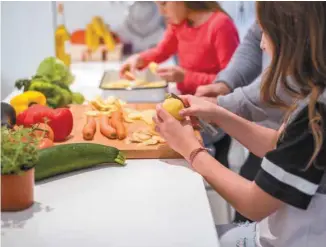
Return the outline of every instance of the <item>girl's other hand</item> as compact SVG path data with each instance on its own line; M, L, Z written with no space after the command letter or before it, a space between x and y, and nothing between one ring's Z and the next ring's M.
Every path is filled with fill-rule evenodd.
M221 109L217 104L207 100L208 99L200 98L195 96L189 95L185 95L183 96L179 96L185 103L189 105L189 107L182 110L181 110L179 114L184 117L198 117L202 119L207 122L213 122L217 119L219 112Z
M226 95L230 93L231 93L231 89L228 86L228 85L222 82L217 82L219 83L214 83L212 84L199 86L196 91L195 96L202 97L215 97L215 98L221 95Z
M156 125L156 130L166 141L172 149L181 154L184 158L188 160L191 152L195 149L202 146L201 145L195 134L194 130L191 123L189 119L187 119L181 122L177 120L161 107L163 106L159 105L156 107L157 115L153 119Z
M177 66L170 66L172 67L158 68L157 71L158 76L159 76L168 82L182 82L184 81L185 73L183 69L181 67Z
M135 54L135 55L130 56L122 66L121 65L120 72L119 71L120 75L121 78L125 78L125 74L126 72L130 72L131 74L135 74L135 71L143 67L145 63L139 54Z

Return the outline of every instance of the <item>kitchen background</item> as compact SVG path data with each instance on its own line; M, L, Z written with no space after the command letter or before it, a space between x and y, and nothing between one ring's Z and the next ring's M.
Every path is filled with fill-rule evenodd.
M67 2L20 2L13 1L9 2L1 2L1 99L5 98L14 88L14 83L16 79L26 77L34 73L40 62L46 57L55 55L55 48L54 37L57 24L60 18L57 12L57 7L59 3L63 3L66 28L71 33L79 29L86 29L87 24L89 24L94 16L100 16L107 25L121 38L124 43L133 43L133 50L137 51L145 49L154 45L161 39L164 31L164 22L160 17L156 9L150 3L132 2L106 1L102 2L96 1L81 2L83 1ZM242 39L255 17L255 9L254 2L244 1L220 1L223 8L231 15L237 26ZM230 209L222 199L207 185L207 191L213 214L216 223L227 223L230 219ZM244 157L243 149L234 150L229 156L233 165L236 167L238 162L240 164ZM233 149L237 149L236 145Z
M13 89L14 81L18 78L26 77L34 72L37 66L42 59L55 53L54 36L57 21L57 8L58 2L53 1L39 2L27 2L11 1L9 2L1 2L1 98L6 97ZM102 17L105 23L109 25L111 29L124 39L135 41L134 50L141 50L156 44L160 39L164 31L163 26L163 22L160 18L157 12L153 12L152 6L138 4L135 6L133 1L124 2L116 1L87 1L63 2L65 18L66 27L70 33L78 29L84 29L94 16L98 16ZM225 10L233 17L242 38L248 27L254 18L254 2L246 1L220 1ZM135 23L136 20L137 25L130 25L130 23Z

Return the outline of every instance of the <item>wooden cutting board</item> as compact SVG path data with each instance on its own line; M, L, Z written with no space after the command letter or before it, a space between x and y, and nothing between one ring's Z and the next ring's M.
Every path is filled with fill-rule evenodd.
M84 141L82 134L82 130L86 122L86 118L85 111L92 110L90 106L84 105L71 105L70 109L73 114L74 122L73 129L71 135L66 142L58 143L56 145L71 143L94 143L106 145L116 147L124 153L128 159L151 159L149 158L157 159L162 158L169 159L182 158L182 156L173 150L166 144L161 144L149 146L141 146L136 143L128 144L125 143L125 140L111 140L103 136L100 132L98 122L97 125L97 130L93 140L91 141ZM135 131L144 128L148 128L148 126L145 122L141 121L137 121L133 123L125 123L128 131L128 137ZM133 108L139 110L151 109L155 109L155 104L129 104L128 107Z

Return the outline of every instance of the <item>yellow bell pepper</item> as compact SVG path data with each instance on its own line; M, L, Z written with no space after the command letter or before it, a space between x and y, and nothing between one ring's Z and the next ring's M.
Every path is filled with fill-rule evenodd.
M12 105L16 112L16 115L26 110L27 108L33 104L47 105L46 104L46 99L45 95L40 92L36 91L27 91L23 93L12 98L10 102L10 105Z

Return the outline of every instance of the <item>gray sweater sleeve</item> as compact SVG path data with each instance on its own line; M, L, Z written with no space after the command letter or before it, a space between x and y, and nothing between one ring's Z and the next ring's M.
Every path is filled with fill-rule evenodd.
M238 115L251 121L260 123L264 126L276 129L281 125L284 119L285 112L277 108L273 108L262 102L260 97L261 79L260 75L254 82L244 87L240 87L236 89L231 93L227 95L218 97L217 100L218 105L219 105ZM276 90L276 93L280 99L284 101L286 104L290 105L294 103L293 98L279 85ZM291 78L289 77L286 79L291 80Z
M258 24L254 23L250 28L244 38L244 39L238 47L231 59L227 67L218 74L214 82L224 82L233 90L236 88L245 86L250 84L255 78L261 74L262 70L262 52L260 48L260 43L262 34Z
M270 124L264 124L265 126L272 127L271 125L278 125L282 122L283 118L283 113L278 109L270 107L261 102L260 97L261 75L255 81L247 86L243 87L236 88L233 92L227 95L218 97L217 101L219 105L242 117L254 122L270 122Z

